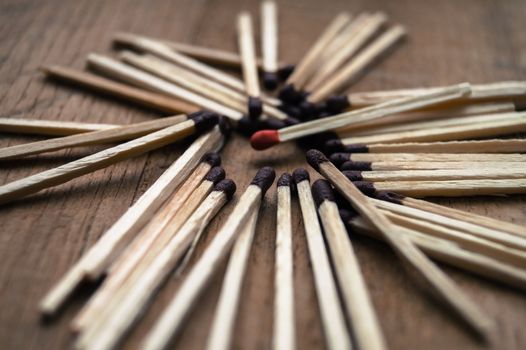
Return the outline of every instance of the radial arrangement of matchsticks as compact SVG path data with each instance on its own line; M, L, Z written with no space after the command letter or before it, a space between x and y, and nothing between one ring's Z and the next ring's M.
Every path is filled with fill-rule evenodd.
M152 108L171 116L129 125L0 118L0 132L49 136L46 140L0 149L1 162L74 147L102 144L109 148L68 163L0 186L0 201L3 205L102 168L189 137L192 143L146 192L130 207L42 298L39 311L46 317L55 316L82 284L104 280L70 325L76 336L75 349L117 349L169 277L183 278L182 283L141 343L143 349L165 349L177 337L206 287L229 259L206 343L209 350L231 348L238 308L243 303L241 291L258 222L259 209L276 176L272 167L259 168L248 187L238 190L238 202L200 256L194 252L210 222L236 192L236 186L221 167L220 151L233 131L249 137L254 150L262 150L286 141L299 140L299 146L309 145L305 161L324 178L311 183L308 170L301 168L280 175L276 185L277 211L272 348L296 349L291 207L299 202L326 345L329 349L384 349L388 348L353 248L353 235L361 234L386 242L419 284L445 306L483 341L494 341L495 323L436 264L435 260L526 292L526 227L445 207L418 198L521 194L526 193L526 140L512 135L526 131L526 113L520 110L526 98L526 81L509 81L480 84L458 83L453 85L368 92L346 91L406 36L405 30L382 13L339 14L330 22L296 65L285 65L278 57L278 9L275 1L263 1L259 12L261 54L258 58L253 15L242 11L235 22L238 53L127 33L114 33L118 58L92 53L87 58L88 65L96 74L54 65L41 68L49 78L70 83L132 103Z

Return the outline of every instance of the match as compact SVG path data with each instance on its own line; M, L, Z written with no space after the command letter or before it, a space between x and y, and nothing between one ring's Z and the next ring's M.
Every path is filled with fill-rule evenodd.
M0 132L4 133L21 134L52 136L66 136L83 133L106 130L122 126L117 124L95 123L89 123L70 121L62 121L38 119L14 118L0 118Z
M266 89L271 91L276 89L279 83L278 62L278 42L279 38L278 33L278 12L276 2L272 0L264 0L260 6L261 30L261 44L262 58L263 84ZM257 58L255 63L257 66Z

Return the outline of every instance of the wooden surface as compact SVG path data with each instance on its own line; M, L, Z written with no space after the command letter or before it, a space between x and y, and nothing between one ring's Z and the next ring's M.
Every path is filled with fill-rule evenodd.
M0 5L0 117L39 118L111 123L129 123L149 120L158 114L76 89L44 81L37 69L42 64L59 64L81 68L89 51L109 53L111 33L119 30L227 49L235 50L235 20L238 10L249 9L255 14L259 7L258 1L212 0L118 1L35 1L3 0ZM90 288L83 289L56 321L48 325L40 324L36 307L40 298L82 254L155 180L181 152L182 145L172 145L161 150L118 164L16 203L0 207L0 349L62 349L72 345L68 324L90 293ZM455 83L468 80L475 83L526 78L526 36L524 32L526 1L459 1L332 1L299 0L280 2L280 60L296 62L333 16L340 11L384 10L393 21L407 25L409 40L357 85L355 91ZM415 287L390 250L382 244L363 238L356 238L353 242L390 349L476 349L481 347L450 314ZM271 345L275 224L275 190L274 186L267 195L261 214L244 286L234 345L235 349L268 349ZM526 349L526 300L524 294L450 268L444 270L498 323L499 339L495 349ZM298 205L295 200L293 210L296 305L298 349L318 349L325 347ZM307 165L299 148L291 143L262 153L251 151L245 139L234 137L222 152L225 168L242 192L258 166L273 165L280 172ZM526 225L526 196L441 200L445 204ZM221 283L219 274L188 322L182 335L175 344L182 348L200 349L204 346ZM98 146L52 153L20 161L5 162L0 165L0 183L5 183L99 150ZM130 335L124 347L134 348L178 287L179 281L172 278L161 291L146 315ZM40 139L2 135L1 147ZM232 203L213 222L209 232L216 230L232 207Z

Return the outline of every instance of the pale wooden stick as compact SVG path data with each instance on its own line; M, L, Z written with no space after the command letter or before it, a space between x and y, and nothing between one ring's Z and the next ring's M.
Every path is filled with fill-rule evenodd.
M107 130L121 126L116 124L110 124L88 123L68 121L47 120L15 118L0 118L0 132L19 134L30 134L50 136L65 136L83 133L103 130Z
M391 170L428 170L467 169L471 169L475 171L490 171L498 168L505 169L509 169L515 172L526 170L526 166L521 162L456 162L384 162L352 162L345 162L341 167L344 170L384 171Z
M372 15L367 12L363 12L357 16L351 19L351 20L337 35L327 46L321 54L320 61L320 65L319 69L322 69L329 61L334 55L338 54L341 50L345 50L345 49L348 44L350 39L356 35L358 31L362 28L366 21L370 19ZM320 72L316 70L311 78L312 79Z
M216 188L199 207L174 237L168 243L149 265L130 289L116 300L117 304L113 312L106 318L97 323L95 329L88 333L83 333L76 343L77 348L98 349L113 349L119 341L147 306L148 302L161 284L169 274L177 261L182 255L195 235L204 230L210 221L229 199L235 190L235 186L231 180L224 180L230 183L224 187L225 181L218 184ZM222 186L225 188L217 188Z
M293 254L291 206L291 191L292 179L290 175L286 173L279 178L277 185L277 216L276 239L275 261L274 288L275 292L273 314L273 325L272 346L274 350L288 349L293 350L296 348L295 329L293 267Z
M159 94L136 88L82 71L66 67L56 66L45 66L40 69L48 76L54 78L59 79L98 91L107 94L128 100L143 106L154 108L164 112L173 113L181 112L190 113L197 111L199 108L194 105L169 97Z
M214 111L224 115L234 120L238 120L242 117L241 113L209 99L166 81L122 63L111 58L96 54L89 54L88 59L89 65L104 73L125 81L131 84L156 91L178 98L182 99L206 109Z
M329 44L350 21L351 18L349 14L340 12L326 28L319 38L315 42L297 65L290 77L287 79L286 84L290 84L294 86L294 88L298 90L302 89L307 80L315 69L317 62L324 50Z
M110 143L125 141L146 135L146 134L189 120L186 115L175 116L113 128L77 134L60 138L56 138L13 146L0 149L0 160L12 159L73 147Z
M262 197L274 179L274 171L269 168L263 168L258 173L243 195L222 227L217 233L199 260L191 270L176 294L152 329L146 337L142 347L151 350L160 350L166 347L174 334L178 332L184 320L214 273L217 269L232 245L241 228L246 224L251 214L259 209Z
M417 248L410 240L398 233L399 229L389 221L383 213L364 195L319 151L312 150L307 152L307 161L333 184L336 188L349 202L357 212L364 217L366 221L376 229L390 245L407 267L421 277L427 287L438 296L479 335L487 340L491 339L494 328L493 322L460 290L454 282L450 279Z
M243 280L247 267L250 251L255 233L258 216L258 211L254 211L249 217L245 225L241 230L237 237L231 252L223 281L219 298L217 304L206 346L207 350L226 350L230 348L232 344L232 338L235 324L235 320L240 302Z
M461 180L474 179L526 179L526 165L523 169L503 169L499 168L493 169L489 169L485 168L477 169L464 168L460 169L436 170L412 170L366 171L362 172L358 171L344 171L344 174L353 181L368 181L372 182L391 181L415 181L419 180L430 181Z
M370 16L357 25L354 31L342 48L336 52L332 56L317 72L315 76L310 80L306 87L306 91L314 91L344 64L345 61L352 57L366 44L368 40L384 26L387 21L387 16L383 13L377 13Z
M272 0L266 0L261 3L261 46L263 61L262 67L264 72L269 73L276 73L278 70L278 19L276 2ZM257 66L257 59L255 63Z
M45 296L41 302L39 308L42 313L48 315L55 314L75 289L86 277L86 270L90 272L91 278L96 279L104 272L113 256L125 243L134 234L141 228L181 182L185 179L206 153L219 150L225 140L218 126L211 131L199 137L161 176L139 199L88 251Z
M526 154L510 153L505 153L501 154L497 153L465 153L461 154L457 153L334 153L332 158L341 158L337 160L340 161L345 160L371 162L391 162L395 161L402 162L461 162L468 160L471 162L522 162L526 161Z
M260 94L259 80L256 61L254 38L252 19L248 12L242 12L237 19L237 30L238 46L242 60L242 67L243 77L245 84L245 91L249 97L258 98Z
M357 343L360 349L366 349L377 350L386 349L386 344L378 321L356 256L339 213L335 198L330 185L326 180L317 180L312 187L313 195L318 206L318 211L330 249L335 270L339 283L349 319L355 334Z
M309 183L309 173L304 169L296 169L293 174L297 189L303 220L303 224L308 246L310 262L312 267L316 292L318 300L326 343L328 348L332 350L339 349L350 349L352 345L349 333L346 328L344 315L341 308L334 278L332 273L328 256L325 247L322 233Z
M391 48L395 44L405 36L406 32L402 25L397 25L391 28L363 50L357 55L334 75L315 90L308 96L307 100L312 103L319 103L328 97L332 94L337 92L346 85L354 81L364 70L368 66Z

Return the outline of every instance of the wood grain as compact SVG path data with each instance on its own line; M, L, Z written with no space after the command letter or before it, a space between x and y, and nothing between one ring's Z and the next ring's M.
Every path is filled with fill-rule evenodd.
M5 0L0 5L0 116L124 124L149 120L160 115L83 90L45 81L37 68L43 64L58 64L82 69L88 52L109 53L112 34L117 31L126 31L161 38L236 51L234 22L238 12L245 9L258 14L259 1L223 0L159 0L154 3L143 0L92 1L82 0L65 2L54 0L29 1ZM39 299L124 211L148 188L183 150L181 142L107 168L13 204L0 207L0 311L0 349L65 349L72 346L69 323L92 289L84 288L56 321L44 326L39 322L37 308ZM526 79L526 37L523 33L526 3L519 0L498 1L478 0L427 2L412 0L391 1L335 0L328 6L314 0L280 1L280 58L286 62L297 62L337 12L384 11L394 22L403 24L408 29L408 40L355 86L353 92L450 84L466 81L475 83ZM353 243L388 345L390 349L428 348L482 349L448 313L415 287L387 246L374 240L353 236ZM271 348L276 194L274 186L267 194L261 213L242 293L233 348L238 349L267 349ZM500 337L495 349L525 349L526 300L523 293L484 280L451 268L443 268L497 323ZM324 341L298 203L293 199L294 272L298 349L324 349ZM301 150L291 143L265 152L252 152L246 139L235 136L221 152L227 175L235 180L241 193L259 166L274 165L278 173L306 165ZM526 196L442 199L438 203L526 225ZM174 345L183 348L204 348L222 281L218 274L189 320L182 335ZM97 145L0 164L0 185L101 150ZM181 279L171 279L161 291L149 311L129 336L124 348L136 348L179 286ZM235 204L231 202L216 218L196 251L198 257ZM43 139L2 135L0 147Z

